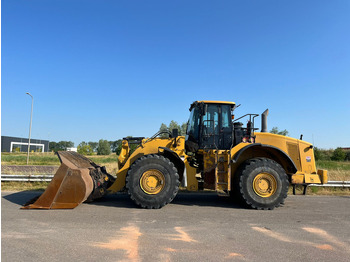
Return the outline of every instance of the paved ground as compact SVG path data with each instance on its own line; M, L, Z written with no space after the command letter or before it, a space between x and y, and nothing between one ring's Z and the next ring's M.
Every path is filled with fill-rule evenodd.
M174 202L159 210L144 210L135 207L125 194L109 196L102 201L91 204L84 204L73 210L19 210L20 206L39 193L31 192L2 192L2 261L174 261L349 261L350 253L350 197L310 196L288 196L285 206L271 211L260 211L243 209L211 193L201 194L180 193Z

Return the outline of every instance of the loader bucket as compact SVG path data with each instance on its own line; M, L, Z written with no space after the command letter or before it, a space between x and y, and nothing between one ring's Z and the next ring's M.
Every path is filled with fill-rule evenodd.
M104 167L101 167L97 165L89 159L75 152L61 151L63 152L56 152L61 162L61 165L54 176L44 193L36 200L34 199L25 204L21 209L72 209L88 199L91 200L102 196L108 191L104 190L113 182L113 177L107 174Z

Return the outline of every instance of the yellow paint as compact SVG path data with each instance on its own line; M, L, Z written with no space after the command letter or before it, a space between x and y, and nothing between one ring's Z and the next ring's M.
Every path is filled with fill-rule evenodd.
M325 170L319 169L318 171L317 169L317 173L320 177L322 182L322 184L326 184L328 181L328 174L327 170Z
M129 145L127 140L123 140L122 143L122 148L120 153L118 157L118 169L121 169L125 163L129 156L129 152L130 150Z
M253 181L253 188L256 194L262 197L269 197L273 195L276 192L277 188L277 183L275 177L271 174L267 173L263 172L265 173L261 173L256 176Z
M304 182L304 178L305 178L304 174L295 174L291 176L291 183L294 184L303 184Z
M125 185L125 179L128 171L131 165L138 159L143 156L151 154L158 154L158 147L166 147L172 150L180 156L185 156L184 151L184 145L185 137L181 136L176 138L176 146L174 146L174 138L162 139L163 138L148 139L144 139L141 144L125 161L125 163L120 170L116 173L117 179L113 184L108 190L113 193L120 191Z
M216 101L206 100L203 100L199 101L195 101L199 103L214 104L224 104L233 105L231 106L235 105L235 102L223 101Z
M152 170L148 170L142 174L140 181L140 186L143 191L147 194L154 195L152 194L157 194L162 191L165 185L165 179L163 173L158 170L154 169L150 169Z
M307 174L306 172L305 177L305 183L310 184L320 184L322 183L321 180L320 176L317 174Z
M192 191L198 191L198 181L196 177L196 168L194 168L190 166L188 161L188 157L186 157L184 161L186 170L187 182L187 190Z
M316 170L313 147L310 143L293 138L269 133L263 133L255 132L255 142L260 144L267 145L277 148L290 157L297 167L297 171L295 174L289 173L292 184L313 183L327 183L327 170ZM180 136L176 138L176 143L174 138L164 139L159 138L151 139L144 139L134 153L129 156L129 146L127 141L123 141L121 153L118 158L118 163L120 168L117 174L117 178L115 182L108 190L112 192L119 192L125 185L125 179L130 166L138 159L143 156L150 154L158 154L160 147L167 147L183 158L186 169L187 183L187 189L191 191L198 191L198 182L196 176L196 168L189 166L189 156L185 156L185 137ZM218 155L226 155L232 158L243 148L251 145L251 143L245 143L241 142L230 150L210 150L205 152L201 149L198 153L203 155L203 165L205 170L215 168L215 189L219 190L230 190L231 180L240 164L244 161L252 157L251 153L243 153L236 163L226 162L224 164L217 162ZM254 184L254 189L257 194L264 197L270 197L276 190L275 181L265 174L257 177ZM155 189L163 180L156 176L148 176L144 181L142 185L144 191L153 194L152 192L161 192ZM196 102L210 104L222 104L235 105L235 102L221 101L213 101L203 100ZM268 147L261 147L259 152L263 155L258 155L258 157L270 157L269 150L273 150ZM285 160L278 156L277 162ZM249 152L254 153L254 149ZM219 169L223 166L223 170ZM225 176L224 172L228 173Z

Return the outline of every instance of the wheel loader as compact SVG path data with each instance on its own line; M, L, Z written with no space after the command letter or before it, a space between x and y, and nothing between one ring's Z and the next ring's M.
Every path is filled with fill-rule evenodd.
M214 190L219 194L234 198L245 206L255 209L273 209L283 204L288 192L289 184L296 185L321 184L327 183L327 170L316 170L313 145L302 140L267 132L267 121L268 109L261 116L262 127L259 133L254 126L254 122L258 114L247 114L234 120L234 111L237 106L234 102L212 101L194 101L189 108L190 114L187 126L186 136L179 136L177 129L167 132L168 138L161 138L162 131L149 138L138 137L126 138L122 141L122 150L118 157L118 163L119 169L115 177L109 175L104 167L100 167L87 158L74 152L57 152L62 163L45 192L38 198L25 205L23 209L48 209L73 208L85 201L92 201L107 194L126 190L134 202L142 208L155 209L160 208L171 202L177 194L180 187L189 191L195 191L207 189ZM130 144L138 144L136 150L130 154Z

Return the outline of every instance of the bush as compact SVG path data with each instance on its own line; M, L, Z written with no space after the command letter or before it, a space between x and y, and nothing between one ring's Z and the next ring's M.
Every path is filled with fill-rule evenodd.
M77 150L78 153L84 155L92 155L93 153L93 151L90 145L78 145Z
M335 149L331 157L331 160L336 161L344 161L346 157L346 154L344 150L338 147L338 148Z
M346 155L345 160L350 161L350 150L346 152Z
M324 160L328 161L331 160L331 157L333 153L333 150L330 150L320 149L316 147L314 149L314 153L316 161L320 160Z

